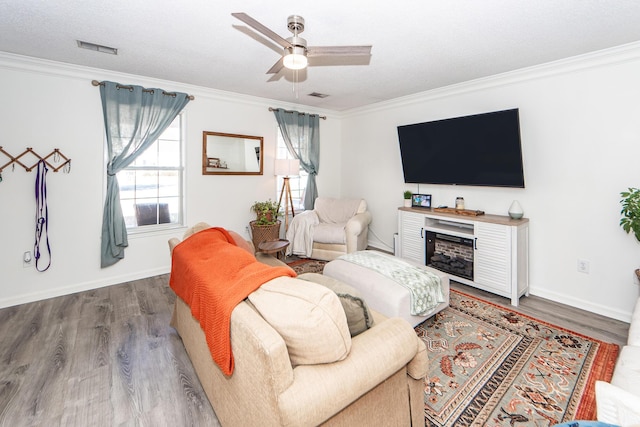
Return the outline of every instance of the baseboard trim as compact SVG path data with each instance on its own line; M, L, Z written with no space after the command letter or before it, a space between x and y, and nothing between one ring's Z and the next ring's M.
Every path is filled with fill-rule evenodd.
M0 299L0 308L4 308L22 304L25 304L47 299L100 288L155 276L170 273L170 267L163 267L161 268L151 269L123 275L110 277L106 279L85 282L73 285L51 289L44 291L14 296L10 298Z
M580 309L628 323L631 321L632 314L618 310L613 310L609 307L599 304L594 304L588 301L568 295L542 289L532 288L530 290L530 294L556 302Z

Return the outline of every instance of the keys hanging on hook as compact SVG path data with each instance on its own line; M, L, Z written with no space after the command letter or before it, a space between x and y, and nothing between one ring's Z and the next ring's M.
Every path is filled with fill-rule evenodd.
M70 173L71 167L71 160L68 160L64 166L63 169L63 173Z
M60 161L60 154L58 150L59 149L55 149L53 159L56 163Z

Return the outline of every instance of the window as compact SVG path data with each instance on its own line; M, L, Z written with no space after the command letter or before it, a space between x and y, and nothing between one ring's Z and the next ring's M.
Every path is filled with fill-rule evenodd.
M294 209L296 211L300 211L304 210L304 197L307 181L308 173L304 171L301 167L299 176L289 178L289 183L292 196ZM279 128L277 130L277 149L276 158L281 159L293 159L294 157L289 153ZM279 200L283 184L283 178L280 176L277 177L277 196L276 200ZM285 204L283 199L281 203L282 207Z
M182 122L182 115L178 115L174 121L152 145L136 159L134 163L117 174L120 190L120 199L124 218L128 230L137 229L150 229L153 225L156 230L160 224L167 224L171 225L182 224L183 189Z

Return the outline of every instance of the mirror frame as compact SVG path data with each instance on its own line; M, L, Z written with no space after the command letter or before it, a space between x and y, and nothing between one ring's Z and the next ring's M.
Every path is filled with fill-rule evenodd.
M202 160L202 175L263 175L264 145L264 138L260 136L255 136L215 132L207 131L203 131ZM207 145L209 137L238 138L238 143L243 142L240 140L249 139L259 141L259 171L229 171L228 169L220 167L220 162L224 162L224 159L208 157L207 152ZM217 162L218 166L213 167L208 164L211 162ZM214 168L220 170L211 170Z

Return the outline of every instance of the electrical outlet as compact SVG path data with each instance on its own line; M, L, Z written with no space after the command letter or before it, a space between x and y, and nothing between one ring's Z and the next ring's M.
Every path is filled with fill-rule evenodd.
M578 259L577 262L577 271L585 274L589 274L589 261Z
M32 259L31 251L25 251L23 254L23 266L24 268L29 267L32 265L33 257Z

